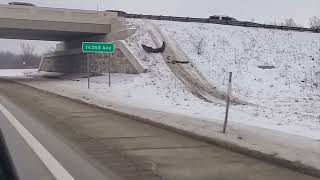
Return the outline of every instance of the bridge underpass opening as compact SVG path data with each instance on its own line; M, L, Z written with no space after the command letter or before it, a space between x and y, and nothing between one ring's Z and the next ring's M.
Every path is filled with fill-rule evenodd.
M60 42L54 41L42 41L30 40L8 39L0 39L0 69L38 69L42 58L44 53L51 52L55 50L55 45Z
M55 41L64 42L58 44L55 48L54 52L44 54L41 61L39 71L70 73L82 73L86 72L86 54L82 53L81 48L82 41L96 41L101 42L121 40L127 38L136 31L128 25L124 18L118 17L117 13L113 12L95 11L70 9L52 8L41 7L19 6L0 5L0 38L9 39L41 40L46 41ZM118 42L119 46L112 58L112 65L111 72L124 73L140 73L144 71L143 67L137 63L135 58L123 43ZM97 55L95 59L89 62L93 73L105 73L109 69L106 64L107 55Z

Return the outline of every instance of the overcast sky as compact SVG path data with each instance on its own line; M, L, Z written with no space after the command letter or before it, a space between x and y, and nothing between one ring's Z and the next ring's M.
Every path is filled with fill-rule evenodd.
M240 20L249 20L253 19L257 22L265 23L280 22L287 18L295 18L296 23L307 27L309 24L309 18L312 16L316 16L320 17L320 0L134 0L136 1L130 0L13 0L16 1L30 2L38 6L81 9L89 9L96 10L98 5L99 10L113 9L122 10L131 13L135 13L178 16L201 17L207 17L215 14L224 15L228 15ZM17 41L9 40L4 41L8 44L7 48L1 50L9 50L18 43ZM7 0L0 0L1 5L11 2ZM47 49L49 45L47 44L43 46L41 51Z

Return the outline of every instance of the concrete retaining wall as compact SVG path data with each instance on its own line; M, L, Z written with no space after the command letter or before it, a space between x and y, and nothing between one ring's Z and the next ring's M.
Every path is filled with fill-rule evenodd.
M39 71L55 72L68 73L85 73L87 70L87 64L86 60L87 58L87 54L82 53L81 49L74 49L67 51L59 51L45 54L40 65ZM125 45L122 41L116 43L117 48L115 53L111 57L111 73L119 73L138 74L146 71L137 59ZM95 73L107 73L109 70L109 54L90 54L90 72Z

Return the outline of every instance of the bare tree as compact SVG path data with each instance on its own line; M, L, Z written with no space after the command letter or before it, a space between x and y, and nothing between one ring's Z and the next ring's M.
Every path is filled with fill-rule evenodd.
M294 20L293 18L288 18L290 19L286 19L284 23L285 26L292 27L297 27L297 25Z
M203 53L203 49L205 45L206 47L206 43L204 38L203 37L201 38L196 42L195 47L199 56L200 55Z
M310 27L316 29L320 29L320 18L319 18L315 16L314 16L309 19L309 23Z
M21 56L22 64L25 65L31 65L33 64L34 52L35 49L33 45L26 43L21 43L20 47L21 49Z
M278 24L276 20L270 23L272 25L276 25L277 27Z
M21 49L22 56L23 55L33 55L34 53L34 51L35 49L33 45L26 43L21 43L21 47L20 45Z

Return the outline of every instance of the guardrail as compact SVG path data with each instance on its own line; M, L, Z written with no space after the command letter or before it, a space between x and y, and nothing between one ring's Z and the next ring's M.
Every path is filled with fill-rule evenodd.
M5 141L4 136L0 128L0 179L9 180L19 180L16 170L12 161L7 145Z
M228 25L234 26L251 27L259 28L272 29L284 30L289 31L287 30L296 31L307 32L320 33L320 28L310 28L298 27L282 26L267 24L263 24L245 21L224 20L218 20L207 18L202 18L182 17L154 15L133 14L128 14L122 11L112 11L118 13L118 16L128 18L144 19L159 20L173 21L186 22L207 23L215 24Z

